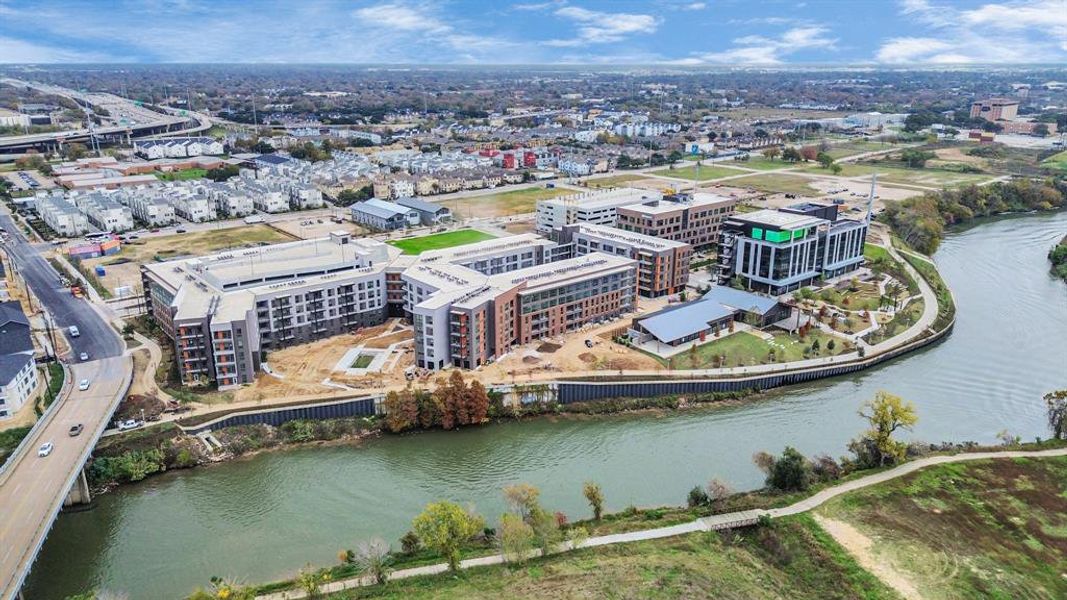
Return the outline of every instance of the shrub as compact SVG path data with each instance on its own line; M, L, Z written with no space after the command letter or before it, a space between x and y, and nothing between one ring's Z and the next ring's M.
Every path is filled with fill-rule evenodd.
M691 508L699 507L708 505L709 501L708 495L703 488L699 486L696 486L690 490L687 497L687 505Z

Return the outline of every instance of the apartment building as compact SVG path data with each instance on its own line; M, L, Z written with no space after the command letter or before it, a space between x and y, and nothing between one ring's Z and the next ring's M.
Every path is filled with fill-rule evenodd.
M720 284L726 284L739 277L741 284L751 289L777 295L796 290L819 279L839 276L859 268L863 261L863 248L870 216L861 221L839 218L837 205L803 203L779 210L764 210L735 215L723 226L719 247Z
M90 224L102 231L118 233L131 230L135 227L132 211L127 207L122 205L108 196L98 194L94 195L80 195L74 197L75 205L84 213Z
M990 99L979 100L972 103L970 113L970 118L981 118L988 121L1014 120L1017 116L1019 104L1017 100L1006 98L988 98Z
M660 199L618 207L617 228L658 238L686 243L695 248L704 248L718 243L720 225L735 211L737 200L714 194L697 192L693 194L681 193L665 196Z
M637 277L638 291L641 296L653 298L677 293L684 290L689 278L689 265L693 248L687 243L659 238L599 225L580 223L563 227L558 237L559 243L571 245L573 255L582 256L596 252L627 257L637 261Z
M536 231L543 234L549 234L567 225L578 223L586 223L610 226L615 226L619 207L662 198L662 194L634 188L624 188L605 191L582 193L538 201L536 207Z
M419 213L421 224L430 226L451 221L452 217L452 213L448 207L441 204L423 201L417 198L399 198L396 202L398 205L415 210Z
M14 416L31 397L38 385L38 381L30 323L18 301L0 302L0 381L0 420Z
M40 193L35 196L36 211L47 226L61 236L66 237L77 237L89 231L90 227L88 219L85 214L61 195Z
M473 368L506 352L514 345L560 334L583 325L634 311L637 294L637 260L598 252L566 259L567 248L533 234L510 236L414 256L402 255L398 249L371 239L352 239L346 232L336 232L327 239L299 241L141 266L148 309L174 343L179 371L187 384L215 381L224 388L251 381L271 350L384 322L387 316L407 316L415 326L416 365L433 370L453 365Z

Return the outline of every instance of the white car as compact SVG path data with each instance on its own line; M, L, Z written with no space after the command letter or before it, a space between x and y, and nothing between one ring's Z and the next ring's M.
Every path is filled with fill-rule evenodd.
M81 352L79 356L80 361L88 361L89 359L89 354L85 352Z
M54 443L50 441L43 444L39 447L38 454L39 457L46 457L51 454L54 449Z
M129 419L124 421L120 421L117 426L119 431L124 431L134 429L140 426L141 424L140 422L133 419Z
M83 379L79 381L78 388L80 391L84 391L88 390L90 386L90 382L89 379Z

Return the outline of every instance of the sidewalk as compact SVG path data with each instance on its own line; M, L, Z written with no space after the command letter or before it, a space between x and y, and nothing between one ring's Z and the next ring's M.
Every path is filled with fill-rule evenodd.
M588 538L578 547L583 548L657 539L697 532L736 528L755 524L761 517L776 518L794 515L813 510L837 496L891 480L914 472L926 467L942 464L977 460L1034 457L1046 457L1067 456L1067 448L1038 451L1002 451L967 453L921 458L888 470L863 477L827 488L789 506L766 510L750 510L719 514L672 526ZM397 570L390 575L390 580L447 572L447 563L438 563L433 565ZM371 578L362 577L331 582L322 586L321 593L334 593L375 583ZM492 555L460 561L460 569L506 563L502 555ZM290 590L257 596L257 600L295 600L308 597L302 590ZM564 552L576 549L567 542L559 552Z

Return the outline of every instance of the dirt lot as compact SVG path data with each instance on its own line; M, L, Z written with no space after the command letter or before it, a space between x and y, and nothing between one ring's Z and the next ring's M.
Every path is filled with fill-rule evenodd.
M275 227L285 233L299 239L308 239L326 237L332 232L342 230L350 233L354 236L361 236L367 233L366 230L346 219L341 223L336 223L327 218L311 218L297 213L283 220L275 220L271 222L271 226ZM348 215L347 211L339 214Z
M829 178L807 179L807 185L819 193L811 197L797 198L787 198L784 192L766 195L751 192L744 188L729 187L729 180L720 186L707 190L711 192L729 196L734 195L741 199L749 199L754 208L780 208L806 200L829 201L834 197L846 200L840 211L855 217L864 214L870 189L870 182L854 181L842 178ZM883 200L901 200L912 196L921 195L923 191L896 187L879 184L876 193L878 197L873 206L876 212L884 207ZM848 212L853 208L860 208L859 212Z
M400 383L404 382L404 369L414 363L412 328L395 319L380 326L365 329L357 333L334 336L313 342L269 352L267 362L278 376L260 374L253 385L244 387L236 393L235 401L241 401L280 398L299 395L336 392L340 388L322 383L329 378L331 383L361 387L375 387L382 384ZM386 365L391 365L385 373L358 378L349 377L333 370L338 362L351 348L362 344L369 348L385 348L394 343L404 344L400 358L394 362L390 359Z
M83 264L92 270L97 266L104 266L105 274L101 279L104 286L111 290L121 286L130 286L133 294L140 294L142 290L139 266L144 263L153 262L157 257L165 259L194 255L201 255L224 249L293 241L295 237L262 224L213 230L192 231L184 234L146 237L124 243L120 252L114 255L84 260Z

